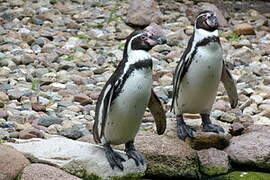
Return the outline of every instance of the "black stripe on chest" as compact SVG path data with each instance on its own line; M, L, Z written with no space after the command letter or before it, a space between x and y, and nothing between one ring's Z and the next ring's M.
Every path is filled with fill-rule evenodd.
M184 61L182 65L177 67L178 68L182 68L178 70L180 73L176 78L176 88L174 92L175 92L174 96L175 96L172 102L173 103L174 103L174 100L178 98L179 88L180 88L180 84L182 81L185 75L188 70L190 65L193 60L193 59L197 52L199 47L208 45L210 43L215 42L219 44L220 44L220 42L219 37L215 36L211 36L203 39L197 43L196 44L193 51L189 57L187 57L188 53L190 52L192 47L192 43L194 40L194 34L193 34L190 40L187 48L183 55L183 57L182 61ZM181 63L180 61L179 64ZM173 104L171 105L173 106Z
M137 70L148 69L152 69L153 64L152 59L144 59L146 60L142 60L130 65L129 66L129 67L125 74L124 74L122 79L118 86L114 92L113 96L112 97L112 102L117 98L122 91L123 87L127 80L134 71Z

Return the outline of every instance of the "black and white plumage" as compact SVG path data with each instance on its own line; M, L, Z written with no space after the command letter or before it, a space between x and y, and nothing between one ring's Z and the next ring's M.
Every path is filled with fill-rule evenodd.
M129 158L134 159L137 166L144 163L144 159L140 153L136 151L133 143L140 126L142 118L150 99L152 86L152 60L151 56L148 52L152 47L158 44L162 44L166 42L164 38L153 32L146 30L135 30L127 39L124 50L123 58L114 72L105 85L98 99L96 106L94 127L93 128L94 138L97 143L102 143L105 149L106 156L112 168L117 167L123 170L122 162L124 159L118 154L112 150L111 145L125 144L126 148L125 150Z
M216 96L218 87L220 80L222 81L229 96L231 105L233 108L237 106L238 98L237 92L234 81L223 60L223 52L218 35L218 22L216 17L212 11L203 11L197 16L193 34L188 43L188 47L184 52L176 68L173 83L173 95L172 108L176 114L177 122L177 134L180 139L184 139L187 137L193 137L192 130L185 123L182 114L185 113L201 113L203 130L213 132L224 132L223 128L211 123L209 116Z

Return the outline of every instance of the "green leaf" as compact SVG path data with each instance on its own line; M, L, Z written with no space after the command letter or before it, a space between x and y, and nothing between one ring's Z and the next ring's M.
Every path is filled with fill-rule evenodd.
M40 79L33 79L32 81L32 85L31 89L34 91L40 90L39 89L40 83Z

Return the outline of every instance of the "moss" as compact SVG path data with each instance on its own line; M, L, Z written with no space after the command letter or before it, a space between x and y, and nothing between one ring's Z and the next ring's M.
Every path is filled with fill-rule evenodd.
M229 174L213 178L210 179L212 180L268 180L270 179L270 175L269 173L253 172L246 172L237 171L233 172Z
M17 176L15 179L16 180L21 180L22 173L21 175L21 173L18 175Z
M137 173L133 174L129 174L125 176L119 177L114 176L116 177L114 177L108 178L111 180L134 180L138 179L143 176L144 176L144 173ZM94 174L90 174L92 175L86 175L82 178L85 180L102 180L104 179Z
M157 176L176 177L180 177L178 176L185 177L197 177L199 173L198 172L198 160L196 156L188 161L177 161L179 160L174 157L170 156L158 156L158 157L154 155L150 156L151 155L146 155L146 159L148 160L148 167L146 173L149 176Z

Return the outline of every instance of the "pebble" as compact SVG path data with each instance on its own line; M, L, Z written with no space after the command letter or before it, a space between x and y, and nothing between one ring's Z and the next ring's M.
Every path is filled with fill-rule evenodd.
M42 116L38 121L38 125L39 125L43 126L48 127L53 124L60 124L64 121L62 119L57 117L51 116Z

